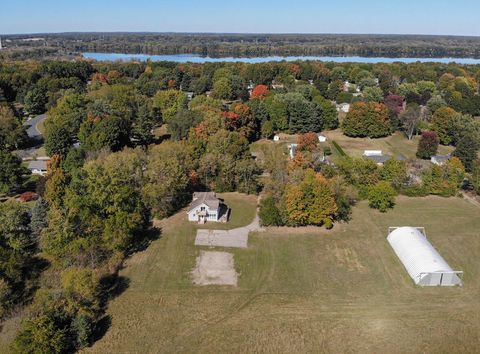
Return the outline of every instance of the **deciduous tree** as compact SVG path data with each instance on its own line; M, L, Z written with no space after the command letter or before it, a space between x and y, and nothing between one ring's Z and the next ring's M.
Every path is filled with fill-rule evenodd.
M418 147L416 155L418 158L425 159L429 159L437 153L439 143L439 139L436 133L431 131L424 131L418 144Z

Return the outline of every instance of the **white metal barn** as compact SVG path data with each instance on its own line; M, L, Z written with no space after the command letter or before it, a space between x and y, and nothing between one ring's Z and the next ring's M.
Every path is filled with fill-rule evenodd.
M387 239L398 257L405 267L410 276L417 285L424 286L448 286L463 285L460 276L464 273L460 271L454 271L427 239L423 228L405 227L389 228L389 234Z

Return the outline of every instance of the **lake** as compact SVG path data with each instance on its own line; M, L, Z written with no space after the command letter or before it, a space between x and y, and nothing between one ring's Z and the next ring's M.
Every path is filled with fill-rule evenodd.
M348 62L365 63L389 63L400 62L404 63L425 62L429 62L448 63L453 62L461 64L480 64L480 59L466 58L396 58L366 57L350 56L346 57L324 56L292 56L284 57L278 56L256 57L226 57L218 58L206 57L194 54L157 55L137 54L107 53L98 53L86 52L82 55L88 59L93 59L99 61L144 61L148 60L155 61L168 61L180 63L185 63L189 62L196 63L229 62L259 63L285 61L314 60L319 61L344 63Z

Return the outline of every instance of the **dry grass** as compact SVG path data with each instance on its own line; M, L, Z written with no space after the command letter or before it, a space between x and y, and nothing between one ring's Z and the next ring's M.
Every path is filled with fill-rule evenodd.
M121 274L130 279L130 287L110 304L109 312L112 317L112 325L103 338L85 353L302 353L306 352L365 353L476 353L480 344L480 260L478 256L480 249L478 207L458 198L444 199L436 197L410 199L401 197L394 211L384 214L369 209L364 202L355 208L352 223L338 225L330 232L312 230L305 233L291 233L286 230L272 229L265 233L251 235L248 250L234 250L235 266L240 276L237 288L212 286L198 287L192 285L189 275L202 248L194 247L195 228L186 222L183 214L163 221L163 237L141 253L134 255ZM388 225L425 226L430 240L453 268L465 270L464 286L457 288L416 288L385 239Z

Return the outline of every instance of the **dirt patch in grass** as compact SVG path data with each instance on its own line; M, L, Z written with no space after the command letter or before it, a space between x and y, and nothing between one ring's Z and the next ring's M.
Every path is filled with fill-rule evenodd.
M197 261L196 266L192 272L192 280L195 285L231 285L236 286L237 284L238 276L234 267L234 258L233 254L225 252L201 251Z

